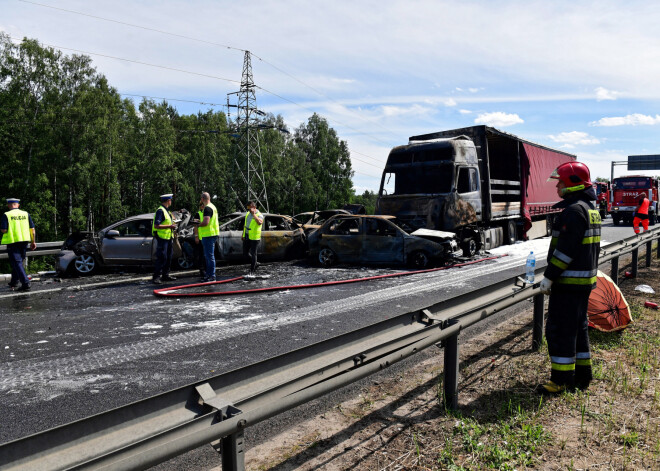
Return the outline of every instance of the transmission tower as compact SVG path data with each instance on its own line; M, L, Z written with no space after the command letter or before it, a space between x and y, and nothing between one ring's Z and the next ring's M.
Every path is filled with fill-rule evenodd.
M238 186L233 188L241 209L248 201L252 201L269 213L269 208L259 141L259 124L258 117L266 114L256 108L255 85L253 79L250 51L245 52L240 91L228 94L227 102L228 108L233 107L237 108L236 128L235 163L239 177ZM229 105L229 95L237 95L237 105ZM241 195L245 195L246 201L241 201Z

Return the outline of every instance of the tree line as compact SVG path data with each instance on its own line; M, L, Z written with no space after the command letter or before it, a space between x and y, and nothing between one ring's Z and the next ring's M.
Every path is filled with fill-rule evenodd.
M7 34L0 33L0 150L2 157L0 168L0 197L21 197L22 208L30 212L37 225L39 240L60 240L75 231L99 229L110 223L130 215L154 211L161 193L175 193L174 208L196 209L200 191L208 191L221 214L244 209L236 190L241 184L235 161L236 127L223 112L211 110L188 115L181 114L166 101L159 102L145 98L136 106L133 101L122 97L94 67L90 57L83 55L67 55L26 38L19 44L13 43ZM347 203L361 203L373 210L375 196L371 191L356 196L351 181L353 174L347 143L341 140L323 117L315 114L289 134L279 131L286 126L281 116L266 115L261 121L260 146L270 211L283 214L340 207Z

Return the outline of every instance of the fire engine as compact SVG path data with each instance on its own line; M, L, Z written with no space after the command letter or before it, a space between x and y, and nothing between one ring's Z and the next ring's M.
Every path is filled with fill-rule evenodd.
M639 204L639 200L644 197L648 198L650 202L649 211L649 224L654 225L657 221L659 196L658 189L658 178L638 175L634 175L616 178L613 180L612 191L613 195L611 209L614 224L618 225L621 220L626 224L632 224L633 217Z

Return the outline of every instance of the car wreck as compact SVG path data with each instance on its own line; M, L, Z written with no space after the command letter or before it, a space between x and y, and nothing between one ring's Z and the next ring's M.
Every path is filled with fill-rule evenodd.
M405 223L392 216L350 215L336 215L329 219L317 230L308 235L309 257L326 267L339 263L392 264L405 264L415 268L425 268L435 263L442 263L449 259L458 248L454 233L425 229L414 230Z
M61 275L71 274L82 275L90 275L102 268L121 267L143 268L153 266L156 259L156 245L153 240L152 227L154 213L147 213L124 219L96 232L78 232L70 235L64 243L61 251L56 257L56 271ZM184 249L194 243L194 235L191 214L186 209L172 212L177 227L172 260L173 268L186 269L193 267L192 252Z
M323 210L300 213L294 216L293 219L301 225L305 233L308 234L319 228L324 222L333 216L339 214L343 214L347 215L352 213L347 210L341 209L332 209L330 210Z

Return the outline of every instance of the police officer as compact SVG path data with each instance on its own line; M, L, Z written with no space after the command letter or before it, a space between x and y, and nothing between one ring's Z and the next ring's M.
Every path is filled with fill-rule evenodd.
M635 234L639 234L640 232L639 225L642 224L643 232L648 231L649 225L649 218L648 214L650 202L646 196L642 195L638 202L638 207L634 216L633 222L633 226Z
M173 194L165 194L160 196L161 205L157 210L154 216L152 228L152 232L157 246L155 268L152 281L156 284L162 284L162 281L172 281L177 278L169 275L171 264L173 249L174 228L178 227L174 224L172 215L168 208L171 206Z
M254 277L257 266L258 268L257 256L258 248L260 243L262 226L264 220L263 216L258 210L255 202L250 202L247 207L248 211L246 213L242 237L244 250L244 255L249 256L251 262L250 271L248 277Z
M202 192L200 202L203 207L201 221L198 227L198 236L202 244L205 262L205 275L202 279L202 282L207 282L216 281L215 247L219 236L219 225L217 208L210 201L210 194L207 192Z
M586 390L592 378L591 359L588 332L587 309L590 292L596 286L601 229L601 216L592 203L596 198L588 167L581 162L567 162L556 168L549 179L557 179L557 193L563 200L552 207L563 210L555 219L552 229L552 237L548 254L548 263L540 288L541 292L550 296L546 329L546 335L551 363L551 375L549 381L537 387L537 392L544 394L557 394L575 387Z
M23 266L23 262L26 257L27 246L29 241L31 250L36 250L36 242L35 225L30 215L26 212L19 209L20 204L20 200L16 198L7 198L8 211L4 213L0 219L0 232L2 235L1 243L7 246L7 250L11 267L11 279L8 286L12 289L17 288L19 280L21 284L17 291L30 291L31 287Z

